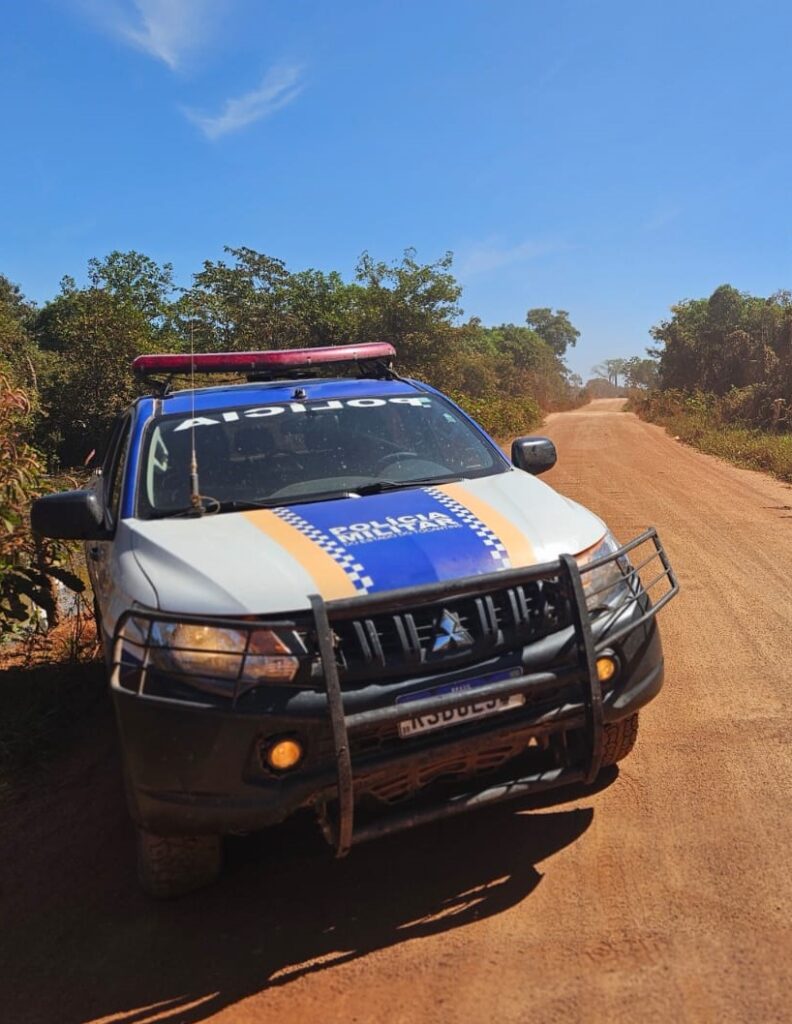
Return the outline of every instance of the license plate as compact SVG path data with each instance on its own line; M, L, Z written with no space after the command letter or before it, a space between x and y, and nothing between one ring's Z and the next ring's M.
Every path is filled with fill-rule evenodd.
M409 694L397 699L397 703L404 704L434 696L471 692L471 701L455 708L430 713L405 719L398 723L398 729L401 739L467 722L475 718L484 718L522 706L525 702L525 696L521 694L479 700L475 700L475 690L494 682L511 678L518 678L522 673L520 669L514 669L492 674L473 680L465 680L420 692Z

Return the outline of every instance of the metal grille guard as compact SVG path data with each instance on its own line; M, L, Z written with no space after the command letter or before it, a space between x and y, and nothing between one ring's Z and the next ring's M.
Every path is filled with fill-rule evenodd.
M580 567L573 556L564 554L556 562L326 603L320 595L310 595L311 615L321 664L335 759L337 811L332 817L326 802L319 808L323 832L339 858L348 854L352 844L478 807L573 782L593 782L601 767L603 739L602 689L596 671L596 655L652 619L678 592L679 584L654 527L649 529L616 551ZM354 774L349 735L363 728L397 722L405 717L405 708L399 703L347 715L339 676L332 622L464 597L481 595L492 589L519 585L547 579L559 583L571 609L578 671L581 682L581 702L557 710L552 716L540 715L526 725L538 734L582 726L589 738L587 763L580 766L553 768L457 796L430 807L392 813L381 820L355 827ZM146 694L153 623L196 623L237 630L248 636L234 683L232 707L242 691L241 685L252 634L265 629L298 629L305 625L292 620L227 619L128 610L119 619L114 633L111 687L120 689L124 643L131 643L124 629L130 620L148 622L147 638L131 642L143 651L137 694L150 699L195 707L199 702ZM476 700L503 698L520 693L533 695L560 687L559 677L554 671L538 671L476 687ZM596 598L615 587L613 578L598 586L586 585L586 576L614 563L619 566L621 577L629 583L623 599L615 605L598 606ZM469 690L414 700L409 705L410 717L455 709L470 703ZM427 752L408 748L387 760L395 764L428 757ZM633 567L626 558L630 552L647 544L652 550ZM642 614L617 627L620 616L637 604ZM666 590L653 600L649 592L665 584ZM644 583L641 572L652 573L650 582ZM459 743L461 747L476 741L472 737Z

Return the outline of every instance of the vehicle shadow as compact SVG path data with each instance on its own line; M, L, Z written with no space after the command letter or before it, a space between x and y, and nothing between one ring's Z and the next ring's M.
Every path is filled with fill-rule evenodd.
M536 865L582 836L593 819L591 808L536 810L540 803L500 806L359 847L344 861L335 861L311 821L299 820L266 834L228 841L226 872L217 885L172 903L154 903L137 890L132 831L126 816L109 718L105 713L92 753L8 810L0 838L0 896L3 924L0 940L0 998L4 1019L21 1024L77 1024L105 1018L116 1024L135 1024L154 1016L170 1024L194 1024L247 997L411 939L432 935L501 913L528 897L542 879ZM604 776L598 788L609 785L617 773Z

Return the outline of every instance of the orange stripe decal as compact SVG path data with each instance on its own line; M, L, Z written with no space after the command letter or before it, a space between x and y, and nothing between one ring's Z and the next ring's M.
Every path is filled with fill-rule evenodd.
M505 516L483 499L470 493L465 487L459 484L443 484L434 488L466 508L497 536L505 548L512 568L518 568L537 564L537 559L532 546L523 533Z
M295 527L284 521L270 510L254 510L242 513L249 522L289 553L314 580L318 593L326 600L355 596L357 592L352 580L336 561L332 557Z

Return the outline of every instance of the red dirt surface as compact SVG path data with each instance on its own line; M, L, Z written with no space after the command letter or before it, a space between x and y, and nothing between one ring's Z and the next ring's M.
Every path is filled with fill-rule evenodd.
M595 509L624 540L651 524L657 525L684 589L661 617L667 660L667 688L643 714L641 734L631 758L594 790L574 795L563 805L504 806L362 847L344 861L334 862L309 823L298 822L266 836L230 841L227 870L219 885L171 904L153 904L138 891L110 715L105 701L90 717L79 742L3 813L0 840L0 1018L16 1024L191 1022L490 1022L766 1022L791 1020L792 934L790 676L792 672L792 487L681 447L657 428L621 411L621 400L605 400L549 419L547 431L557 441L561 461L549 478L558 489Z

